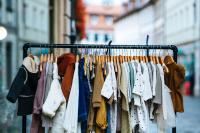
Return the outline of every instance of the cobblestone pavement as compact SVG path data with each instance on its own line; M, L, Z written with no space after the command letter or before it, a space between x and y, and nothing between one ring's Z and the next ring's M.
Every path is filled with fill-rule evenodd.
M200 133L200 98L190 97L184 97L184 106L185 112L183 113L178 113L177 116L176 123L177 129L177 133ZM151 124L151 133L157 133L156 125L152 124L154 125ZM170 128L169 130L168 128L167 133L171 133L172 132Z

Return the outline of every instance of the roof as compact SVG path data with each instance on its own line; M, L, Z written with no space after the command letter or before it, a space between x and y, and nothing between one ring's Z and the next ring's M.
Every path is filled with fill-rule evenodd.
M129 16L142 10L147 7L156 3L158 1L156 0L150 0L146 3L145 3L141 6L132 8L132 9L122 14L114 20L115 23Z

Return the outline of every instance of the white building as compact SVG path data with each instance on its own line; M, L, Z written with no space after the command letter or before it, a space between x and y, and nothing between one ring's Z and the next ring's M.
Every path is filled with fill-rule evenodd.
M19 32L18 30L19 40L19 49L20 51L18 56L22 59L22 48L24 44L24 43L28 42L43 43L48 43L49 41L49 0L19 0L18 3L18 24Z
M166 0L165 3L166 14L165 23L166 21L165 28L165 38L167 43L171 43L175 44L179 47L179 51L181 55L179 59L181 63L185 64L186 68L186 78L191 78L191 74L195 76L195 81L194 90L192 90L194 95L199 96L200 96L200 59L199 61L200 53L200 44L199 46L200 40L200 5L199 0L186 0L188 1L179 0L173 1L175 0Z
M0 13L0 26L4 26L6 29L8 33L7 37L4 40L0 41L0 54L1 58L0 69L0 90L3 92L5 92L10 84L14 74L16 73L17 65L17 30L18 32L16 17L17 19L17 5L16 1L10 0L1 0Z
M114 34L115 41L116 43L120 43L139 44L145 44L147 34L150 35L150 42L151 44L155 42L157 43L162 43L163 39L162 38L162 32L161 35L162 29L163 28L160 28L163 24L162 16L161 18L160 15L163 12L157 13L157 8L160 8L160 6L156 7L156 1L152 0L137 0L133 3L129 3L129 6L131 5L131 9L129 9L130 7L126 6L124 10L125 10L123 14L115 20L114 25L115 36ZM155 38L160 38L159 40L162 42L157 42Z

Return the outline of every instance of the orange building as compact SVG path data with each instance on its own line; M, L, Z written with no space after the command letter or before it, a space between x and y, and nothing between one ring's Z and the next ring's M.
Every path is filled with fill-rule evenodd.
M86 20L86 34L87 36L84 42L91 43L105 43L113 39L113 32L114 28L113 27L113 23L114 19L120 15L122 10L121 6L117 5L109 5L103 4L99 5L89 4L87 5L86 6L86 16L85 14Z

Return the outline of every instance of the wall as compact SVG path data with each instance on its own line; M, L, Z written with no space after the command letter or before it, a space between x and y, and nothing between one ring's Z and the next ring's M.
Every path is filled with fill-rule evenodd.
M172 0L167 0L165 6L166 11L166 16L165 21L166 19L165 34L166 42L168 43L172 43L178 45L179 49L181 55L179 55L180 59L180 63L184 64L186 68L186 78L187 78L194 75L195 77L195 81L194 90L191 90L195 96L200 96L200 62L199 58L200 54L200 45L199 47L200 39L200 5L199 0L191 0L187 1L177 0L176 1ZM193 64L194 61L194 66Z
M146 35L149 34L150 36L150 43L154 42L154 23L155 15L153 6L149 6L138 12L136 12L116 22L115 21L114 28L115 34L114 32L115 42L118 43L122 43L139 44L145 44L146 39Z

